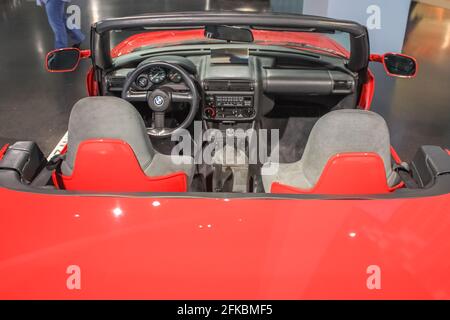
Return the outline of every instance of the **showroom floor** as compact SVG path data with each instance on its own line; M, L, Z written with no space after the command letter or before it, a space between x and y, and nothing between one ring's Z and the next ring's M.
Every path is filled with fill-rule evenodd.
M3 0L0 4L0 37L3 42L3 51L0 57L0 145L18 140L36 140L46 154L50 152L67 130L67 124L71 108L76 101L85 95L84 76L89 64L84 62L77 72L70 74L46 74L43 64L46 52L52 48L53 35L48 25L44 10L36 6L34 0ZM378 78L377 95L372 109L382 114L388 121L391 131L393 144L405 159L410 159L421 144L434 144L450 147L450 89L450 10L420 4L413 7L405 43L404 53L416 56L420 64L419 76L413 80L393 80L386 77L379 66L373 67ZM269 10L269 2L262 0L188 0L128 0L124 6L125 1L117 0L74 0L82 9L82 28L87 34L90 22L104 18L159 11L177 11L217 9Z

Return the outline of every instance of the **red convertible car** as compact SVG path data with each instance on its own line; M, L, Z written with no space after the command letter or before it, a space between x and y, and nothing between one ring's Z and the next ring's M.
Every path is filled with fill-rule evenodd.
M390 134L384 118L370 110L375 80L368 67L370 61L384 64L387 74L405 78L414 77L419 67L413 58L398 54L371 55L367 29L358 23L311 16L222 12L192 12L186 13L146 15L99 21L92 26L90 50L62 49L48 53L46 67L51 72L75 71L81 59L90 59L92 66L87 76L88 96L74 105L69 121L67 146L57 155L47 160L35 142L25 141L2 147L0 155L0 299L450 299L450 152L438 146L422 146L413 159L402 160L390 144Z

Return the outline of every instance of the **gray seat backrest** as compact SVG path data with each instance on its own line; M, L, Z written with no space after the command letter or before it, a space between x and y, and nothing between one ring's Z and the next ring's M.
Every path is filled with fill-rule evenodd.
M104 97L91 97L83 98L75 104L71 112L69 123L68 142L68 146L66 158L62 165L62 170L63 174L68 175L72 173L79 144L83 141L93 139L118 139L128 143L133 150L142 169L145 170L149 165L154 155L154 151L146 130L145 125L141 116L132 104L120 98L103 96Z
M395 184L397 179L397 175L392 169L390 149L390 139L388 127L384 119L379 115L373 112L369 111L350 109L344 109L331 112L320 118L312 130L302 158L305 177L314 185L315 185L320 177L325 166L329 159L338 153L359 152L370 152L378 154L383 160L385 168L387 180L389 185Z

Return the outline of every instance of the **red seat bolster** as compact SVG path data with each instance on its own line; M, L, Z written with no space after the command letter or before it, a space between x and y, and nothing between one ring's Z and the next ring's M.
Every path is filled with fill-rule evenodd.
M179 172L163 176L155 177L149 177L145 175L130 145L121 140L103 139L82 141L79 145L74 165L74 168L71 176L66 176L60 173L53 173L53 180L56 186L68 190L103 192L187 192L187 175L183 172Z
M274 182L271 187L271 193L286 194L360 194L381 194L391 192L405 185L402 183L392 188L388 186L387 181L386 174L383 161L379 155L375 153L342 153L336 155L329 159L316 185L311 189L301 189L291 186L284 185L278 182Z

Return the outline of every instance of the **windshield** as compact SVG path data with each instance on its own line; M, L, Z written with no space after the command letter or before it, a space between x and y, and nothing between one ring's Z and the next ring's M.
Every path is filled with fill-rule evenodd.
M154 29L124 30L115 30L111 31L110 39L111 57L114 58L135 52L155 48L191 44L227 44L226 40L211 39L204 36L204 27L198 27L186 29L181 28L173 29ZM305 51L309 51L322 54L326 54L344 58L348 58L350 54L350 34L338 31L325 32L285 30L253 28L251 30L254 40L253 44L257 45L278 46Z

